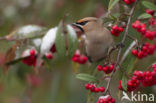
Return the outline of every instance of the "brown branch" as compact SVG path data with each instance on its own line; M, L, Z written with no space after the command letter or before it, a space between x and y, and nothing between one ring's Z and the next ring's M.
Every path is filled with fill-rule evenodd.
M130 17L129 15L128 21L125 32L123 38L121 42L121 44L124 44L127 36L128 34L129 28L133 14L137 4L138 0L136 0L136 1L130 12ZM110 75L110 79L108 81L106 89L104 94L105 96L108 91L109 91L110 83L112 79L113 75L115 71L116 70L114 69ZM120 48L117 56L116 62L114 68L115 68L117 67L119 63L120 57L122 50L121 46Z

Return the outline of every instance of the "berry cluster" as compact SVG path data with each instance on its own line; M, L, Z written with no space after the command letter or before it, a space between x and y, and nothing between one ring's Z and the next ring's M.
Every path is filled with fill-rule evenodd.
M129 92L133 91L139 87L140 85L140 83L137 77L133 76L132 77L127 83L127 89Z
M133 91L139 87L140 85L140 83L137 77L133 76L127 83L127 91L129 92ZM119 86L117 87L121 90L124 90L121 84L122 84L122 83L121 79L119 82Z
M129 5L135 2L137 0L122 0L128 5Z
M156 50L156 46L148 43L145 43L141 48L135 49L132 50L132 54L138 58L141 59L144 57L148 56L146 55L150 55L154 54L155 50Z
M107 74L111 73L114 69L114 64L110 64L112 65L107 66L109 65L106 66L98 65L98 71L102 71L106 73Z
M22 57L24 57L24 59L22 61L23 63L29 66L36 66L37 55L37 51L34 49L28 49L23 52ZM55 45L54 44L51 48L50 52L46 53L45 52L45 57L48 59L53 59L53 53L57 52L56 51Z
M103 87L97 87L93 84L91 84L87 83L85 86L86 89L91 91L92 92L99 93L100 92L104 92L105 90L105 88Z
M37 53L35 49L30 49L32 50L26 50L22 55L24 58L26 55L26 59L25 57L22 61L23 63L28 65L29 66L36 66L36 58L37 60L36 53ZM29 56L27 56L27 55L28 55Z
M146 32L146 24L142 23L138 20L136 21L132 24L132 26L135 30L136 28L136 30L144 35Z
M72 61L75 62L79 63L80 64L85 64L88 60L88 59L85 55L81 55L80 53L81 52L77 50L72 58Z
M154 71L151 72L151 71L140 72L142 71L135 71L134 74L138 79L140 79L140 81L144 87L151 86L155 85L156 83L156 70ZM137 77L139 76L140 78ZM140 75L138 75L138 74L139 74Z
M136 71L134 72L132 77L131 80L130 79L127 83L127 89L129 92L133 91L139 87L141 83L143 85L141 86L147 87L148 86L152 86L156 84L156 64L155 64L152 66L153 70L154 71L146 71L144 72L140 71ZM123 81L120 80L119 84L120 84L118 88L121 90L123 90L121 83Z
M113 98L111 97L113 96L108 95L106 96L102 96L98 98L100 99L96 102L99 103L115 103L115 99Z
M114 25L111 30L111 32L113 35L118 37L119 36L121 32L123 32L124 29L121 27L116 26L118 25Z
M140 83L138 79L136 78L138 77L133 76L132 77L127 83L127 91L129 92L133 91L139 87L140 85ZM122 81L120 79L118 89L123 90L124 90L121 84L122 84Z
M136 21L132 24L132 27L142 34L144 37L149 39L152 40L155 38L156 38L156 31L147 30L146 25L147 24L142 23L138 20Z

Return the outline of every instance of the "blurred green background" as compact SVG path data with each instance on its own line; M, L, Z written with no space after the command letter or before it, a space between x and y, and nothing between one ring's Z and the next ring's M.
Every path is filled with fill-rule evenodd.
M62 62L56 59L52 60L50 64L51 70L48 70L46 67L42 69L40 75L35 75L33 72L32 67L29 67L24 64L20 63L12 66L9 70L8 74L3 74L2 69L2 65L4 62L4 55L11 46L13 42L0 41L0 63L1 67L0 78L0 103L86 103L87 96L88 92L85 90L84 86L86 82L76 79L72 68L76 68L76 64L72 64L71 60L67 60ZM12 31L21 26L29 24L35 24L43 26L50 28L56 26L60 21L63 17L65 19L65 23L71 23L77 21L77 20L87 16L92 16L99 17L106 12L109 0L0 0L0 36L4 36L9 34ZM113 97L117 99L117 103L120 103L120 96L119 98L120 93L117 87L119 83L118 82L121 78L119 71L115 75L111 85L111 93ZM156 60L156 54L152 56L149 56L145 59L139 60L134 66L135 69L143 70L146 68ZM151 88L145 88L141 89L142 93L156 93L156 87L154 86ZM91 67L89 69L87 65L83 65L78 68L78 72L90 72ZM135 20L138 15L144 12L144 7L140 6L136 12L133 21ZM130 29L132 35L136 35L136 30ZM120 11L117 8L114 12ZM99 95L96 95L96 101L97 99ZM131 41L127 40L127 45L129 41ZM119 39L121 40L122 35ZM151 0L149 1L155 1Z

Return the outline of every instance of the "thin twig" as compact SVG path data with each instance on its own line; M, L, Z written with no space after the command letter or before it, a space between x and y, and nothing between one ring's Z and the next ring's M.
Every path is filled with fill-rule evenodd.
M125 60L129 53L132 48L136 45L137 41L133 41L127 49L123 55L121 59L119 64L123 64L121 63Z
M129 15L128 21L124 35L122 41L121 42L123 45L125 41L128 34L130 24L134 11L137 4L138 0L136 0L136 1L133 7L130 12L130 17ZM105 96L108 91L109 91L110 83L112 79L113 75L115 71L115 69L114 69L110 75L110 79L108 81L106 89L104 94ZM122 50L121 46L120 48L117 56L116 62L117 61L115 64L114 68L115 68L117 67L119 63L120 57Z

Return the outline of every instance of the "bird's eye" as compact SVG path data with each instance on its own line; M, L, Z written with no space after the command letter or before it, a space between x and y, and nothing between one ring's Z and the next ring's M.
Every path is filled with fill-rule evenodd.
M81 25L86 25L84 24L88 23L88 21L83 21L85 22L75 23Z

